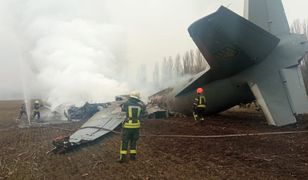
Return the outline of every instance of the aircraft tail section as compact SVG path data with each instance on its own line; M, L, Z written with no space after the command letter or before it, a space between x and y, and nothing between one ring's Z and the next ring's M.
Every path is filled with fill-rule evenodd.
M277 36L285 35L290 33L289 25L287 19L282 2L281 0L245 0L244 14L245 18L267 31Z
M177 94L177 96L183 95L199 86L221 79L227 78L248 68L264 60L271 51L276 47L280 40L275 36L271 34L228 9L224 7L220 7L218 11L195 22L190 26L188 30L192 38L207 61L210 66L210 70L201 73L197 75L182 89Z

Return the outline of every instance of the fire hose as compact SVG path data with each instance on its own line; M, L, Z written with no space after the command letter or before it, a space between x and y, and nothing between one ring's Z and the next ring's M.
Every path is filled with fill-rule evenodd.
M175 135L165 135L155 134L151 134L139 135L142 137L157 137L176 138L221 138L236 137L255 136L275 135L292 134L297 134L308 133L308 130L304 131L286 131L268 132L250 133L229 134L215 135L185 135L181 134ZM116 134L121 134L121 132L104 128L94 127L89 126L83 128L97 128L98 130L102 130L112 132ZM66 131L73 132L75 131L73 130L55 127L51 127L53 128Z
M308 130L304 131L285 131L269 132L249 133L230 134L212 135L194 135L174 134L167 135L155 134L141 134L140 137L148 137L169 138L228 138L239 137L260 136L277 135L298 134L308 133ZM54 148L46 153L47 154L51 153L52 152L60 154L65 152L69 149L71 149L74 145L69 142L69 136L60 136L58 137L53 139L52 144L53 142ZM122 132L109 129L92 126L82 127L84 128L97 128L99 132L99 130L108 131L118 135L121 135L121 133ZM63 128L55 127L52 126L51 128L65 131L74 132L74 130L67 129Z

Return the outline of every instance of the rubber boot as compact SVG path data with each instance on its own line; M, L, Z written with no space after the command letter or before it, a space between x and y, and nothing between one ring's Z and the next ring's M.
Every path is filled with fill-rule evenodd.
M126 160L126 155L121 155L120 159L116 162L120 163L124 163Z
M200 123L201 126L204 126L205 124L205 120L201 120Z

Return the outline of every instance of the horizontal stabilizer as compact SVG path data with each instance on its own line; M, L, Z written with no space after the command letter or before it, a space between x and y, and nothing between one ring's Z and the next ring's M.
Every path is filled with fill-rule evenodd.
M178 92L176 96L179 96L186 93L191 91L192 90L197 89L197 88L202 86L206 84L216 80L224 78L223 77L223 73L215 72L214 70L210 69L211 70L206 70L201 72L196 75Z
M188 30L192 38L207 61L210 66L210 71L205 72L194 80L177 94L177 96L188 92L198 86L203 85L211 81L226 78L244 70L253 65L261 61L276 47L280 40L278 38L240 16L233 12L222 6L216 12L197 21L190 26Z
M276 47L279 42L278 38L233 12L222 6L214 13L197 21L190 26L188 30L192 38L208 62L212 69L221 69L228 72L229 75L243 70L252 65L261 61Z

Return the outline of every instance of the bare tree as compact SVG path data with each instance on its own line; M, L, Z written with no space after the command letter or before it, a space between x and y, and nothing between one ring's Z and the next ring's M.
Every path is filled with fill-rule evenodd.
M167 69L168 77L167 77L169 80L173 78L173 71L174 73L173 64L173 60L171 56L169 56L167 64Z
M173 78L173 74L177 77L189 74L196 74L206 69L207 65L207 63L205 59L199 50L189 50L188 52L187 50L181 58L181 54L177 54L174 61L173 62L173 57L169 56L168 61L166 57L165 56L162 63L161 78L162 82L164 82Z
M195 54L195 73L198 73L206 69L207 68L207 64L205 59L201 53L198 49L196 49Z
M299 19L295 19L297 20L294 20L291 26L291 32L296 33L301 33L301 23Z
M153 73L153 83L155 87L159 87L160 85L159 78L160 80L159 69L159 63L157 62L156 61Z
M190 63L190 56L188 50L184 55L182 59L183 63L183 73L184 75L189 74L190 74L190 66L191 68Z
M195 74L196 73L195 70L195 55L193 50L191 48L189 51L190 66L189 70L191 75L192 74Z
M137 79L140 84L146 84L147 82L147 71L146 66L145 64L141 64L138 71L137 75Z
M183 67L181 62L181 58L180 54L177 54L175 58L174 69L176 77L177 76L178 76L182 75L183 71Z
M291 26L291 28L290 28L292 33L303 34L305 35L308 40L308 20L305 20L301 22L298 18L297 20L294 20Z
M165 56L161 65L161 85L162 85L164 86L166 81L168 80L168 62L166 57Z
M308 19L307 19L303 21L303 32L308 40Z

